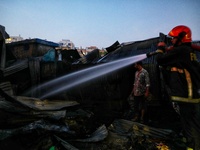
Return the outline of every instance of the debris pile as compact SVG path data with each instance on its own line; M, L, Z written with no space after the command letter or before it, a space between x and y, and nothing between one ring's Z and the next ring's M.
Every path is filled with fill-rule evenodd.
M72 101L73 102L66 101L50 100L52 101L44 100L40 100L35 98L9 95L9 94L0 88L0 109L1 113L0 148L6 150L17 148L23 150L39 150L37 149L48 150L57 149L64 150L68 149L75 150L88 150L92 149L111 150L136 150L140 149L149 150L159 149L166 150L173 150L185 148L184 144L173 130L161 129L152 127L132 121L121 119L116 119L108 126L97 122L98 118L95 118L95 114L87 110L83 110L78 102ZM1 87L5 87L5 85L1 85Z

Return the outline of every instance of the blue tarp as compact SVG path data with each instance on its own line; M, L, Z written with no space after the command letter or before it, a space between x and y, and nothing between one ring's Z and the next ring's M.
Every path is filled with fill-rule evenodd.
M49 62L55 61L55 50L54 49L50 49L42 58L42 61Z

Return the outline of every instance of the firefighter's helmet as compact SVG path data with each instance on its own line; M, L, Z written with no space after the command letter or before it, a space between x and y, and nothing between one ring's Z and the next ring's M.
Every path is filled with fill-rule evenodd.
M169 36L179 38L179 40L180 40L184 43L193 41L192 40L192 33L189 27L182 25L181 25L174 27L168 34Z

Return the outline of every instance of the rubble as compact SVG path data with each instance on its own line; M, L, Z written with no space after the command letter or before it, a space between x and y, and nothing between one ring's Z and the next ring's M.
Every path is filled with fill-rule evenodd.
M27 120L20 124L16 121L10 120L10 122L5 122L1 125L0 134L0 148L5 150L14 148L13 146L23 149L33 149L31 150L42 149L47 150L51 148L68 149L76 150L78 149L82 150L86 149L119 150L131 150L146 149L150 150L157 149L175 150L178 148L184 148L184 143L180 144L180 138L174 131L167 129L156 128L135 122L123 119L116 119L108 126L103 125L97 126L94 121L95 114L72 105L66 106L67 102L63 101L63 106L55 105L48 107L47 99L44 103L41 99L42 108L51 108L49 109L41 109L37 102L39 99L17 96L10 96L0 88L1 116L4 116L4 111L11 114L15 113L15 116L20 116L20 120ZM60 113L63 115L57 115L60 117L51 117L56 113ZM14 144L10 145L11 141L13 142L14 139ZM61 103L59 100L57 104ZM176 144L177 140L179 144ZM17 109L10 109L15 108Z

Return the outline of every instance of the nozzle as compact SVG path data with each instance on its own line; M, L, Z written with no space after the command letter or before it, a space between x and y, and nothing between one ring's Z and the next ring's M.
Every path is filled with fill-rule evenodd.
M147 55L147 59L148 58L154 55L158 54L158 52L156 51L152 52L150 52L145 55Z

